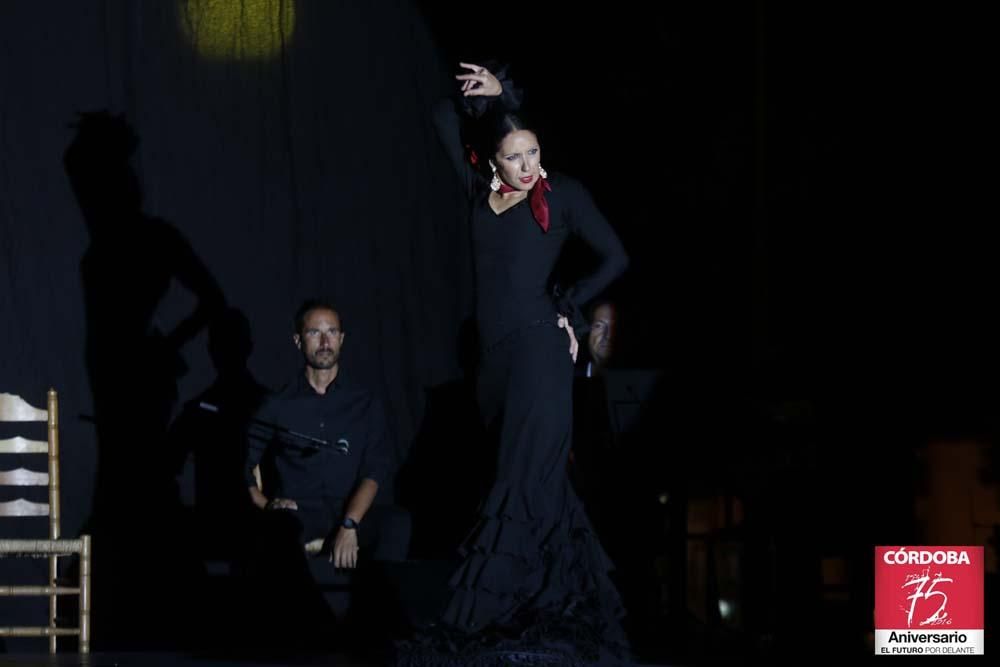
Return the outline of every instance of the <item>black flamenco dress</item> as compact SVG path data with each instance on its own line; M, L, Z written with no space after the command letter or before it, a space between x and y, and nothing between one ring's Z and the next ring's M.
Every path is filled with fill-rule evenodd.
M462 548L463 562L450 581L450 601L438 625L402 654L399 665L624 664L629 650L620 623L623 612L619 596L608 575L612 565L596 537L567 476L566 463L571 443L573 366L567 332L557 327L557 316L564 313L582 330L584 323L578 309L624 271L629 260L617 236L580 183L564 175L549 174L543 195L548 208L548 230L542 227L529 197L499 215L488 206L489 185L465 160L456 110L449 100L436 108L435 120L445 146L459 172L472 206L472 232L477 290L477 320L482 346L477 391L483 418L499 436L496 479L480 511L480 521ZM566 241L575 233L603 258L598 269L556 301L548 287L550 275Z

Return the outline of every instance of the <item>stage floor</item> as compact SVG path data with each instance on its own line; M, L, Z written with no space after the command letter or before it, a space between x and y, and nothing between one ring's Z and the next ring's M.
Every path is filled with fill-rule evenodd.
M376 667L373 663L360 662L356 659L342 655L324 655L289 657L235 658L179 653L124 652L120 653L93 653L88 656L66 653L54 655L44 654L22 654L0 655L0 667L166 667L170 666L185 667L275 667L282 665L305 667L321 666L334 667Z
M194 654L171 653L124 652L120 653L95 653L85 656L69 653L53 655L40 653L32 654L0 654L0 667L214 667L275 667L282 665L293 667L382 667L373 662L359 662L357 658L334 654L303 657L245 658L234 659ZM635 667L681 667L664 665L643 664Z

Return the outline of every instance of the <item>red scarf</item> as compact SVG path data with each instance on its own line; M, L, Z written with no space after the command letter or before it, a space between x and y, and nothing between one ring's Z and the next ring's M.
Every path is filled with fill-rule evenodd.
M547 232L549 228L549 208L545 196L545 191L551 191L551 187L546 179L539 177L529 194L530 207L533 215L536 221L544 232ZM504 183L502 181L499 192L502 194L516 191L516 189Z

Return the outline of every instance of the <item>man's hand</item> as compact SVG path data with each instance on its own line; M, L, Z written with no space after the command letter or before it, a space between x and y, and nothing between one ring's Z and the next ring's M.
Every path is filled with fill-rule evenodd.
M352 569L356 567L359 548L358 546L357 529L349 529L341 527L338 531L334 541L334 545L330 555L330 559L334 564L336 568L343 568Z
M297 504L294 500L282 498L272 498L267 503L265 507L266 510L277 510L281 509L296 510L298 509Z

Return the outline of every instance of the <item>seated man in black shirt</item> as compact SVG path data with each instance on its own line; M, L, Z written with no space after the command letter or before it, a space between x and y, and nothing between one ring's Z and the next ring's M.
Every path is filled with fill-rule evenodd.
M345 338L339 314L327 303L309 301L296 314L294 342L304 356L305 366L285 388L265 401L258 413L249 440L245 475L251 500L260 509L282 515L282 520L292 519L308 555L321 555L337 568L355 569L360 559L399 561L406 559L410 536L410 517L403 509L375 501L380 490L387 486L392 469L392 455L386 433L384 405L373 393L352 383L340 367L340 353ZM259 465L263 483L260 488L253 470Z

